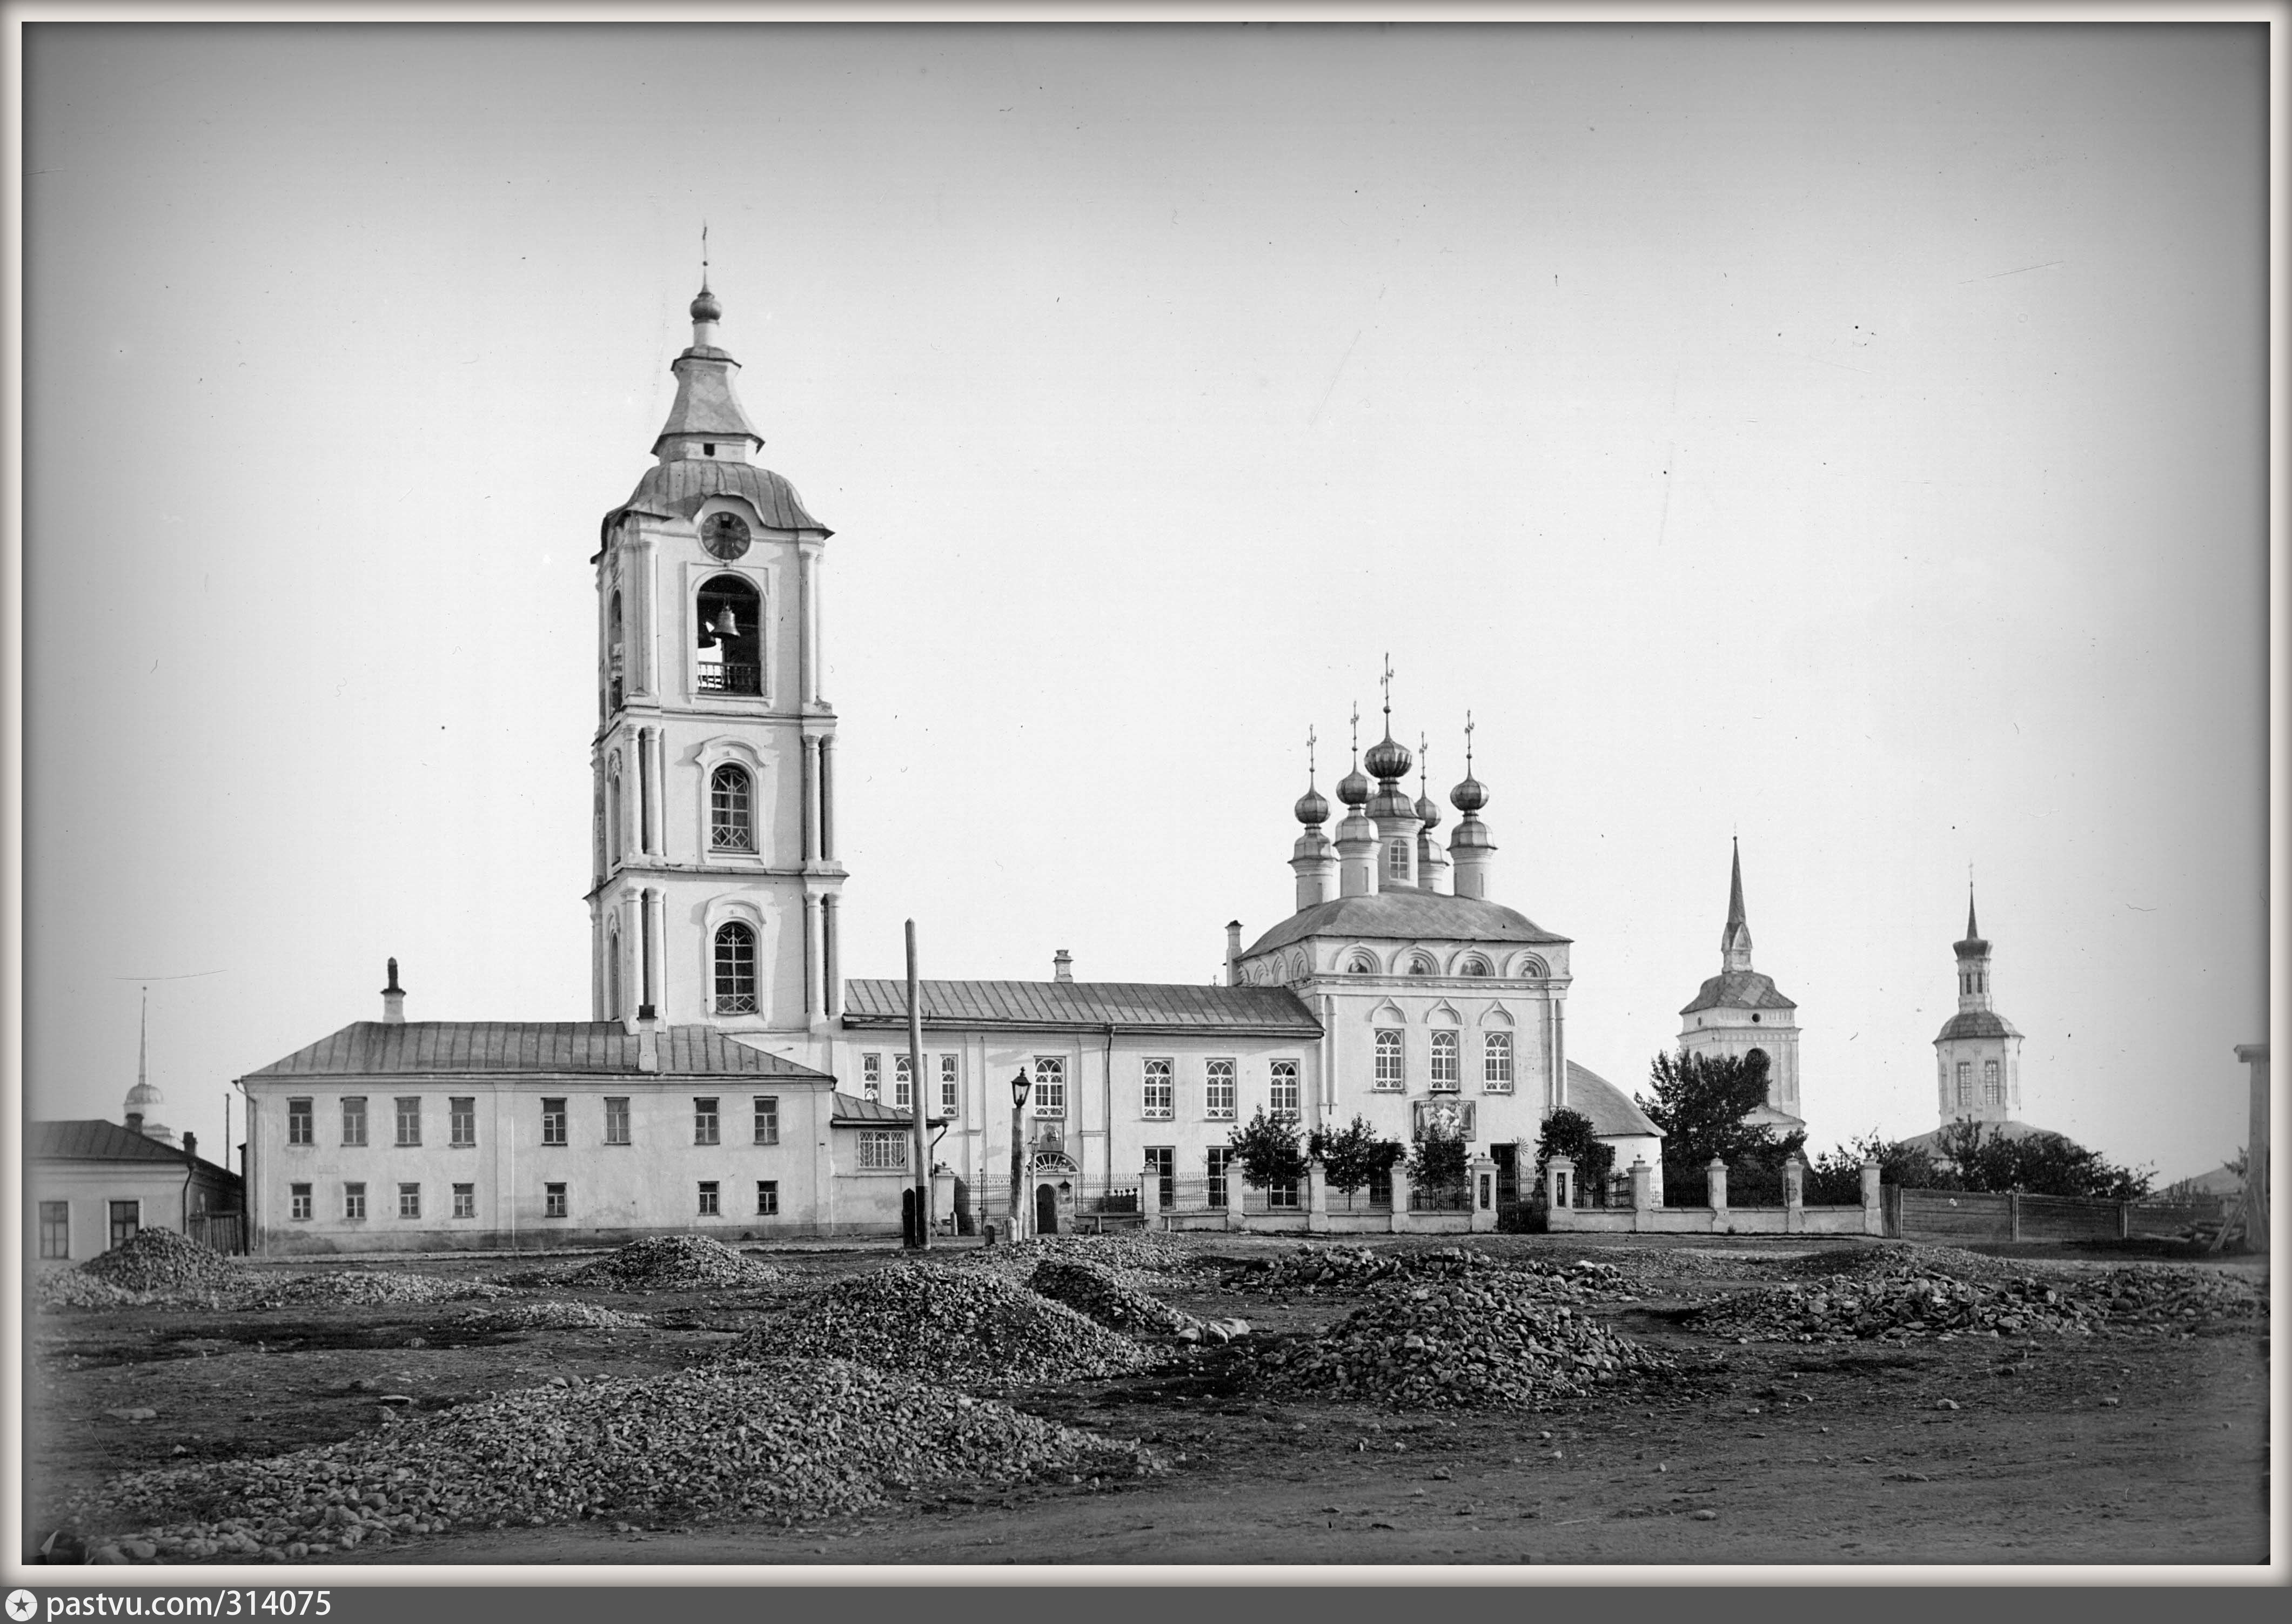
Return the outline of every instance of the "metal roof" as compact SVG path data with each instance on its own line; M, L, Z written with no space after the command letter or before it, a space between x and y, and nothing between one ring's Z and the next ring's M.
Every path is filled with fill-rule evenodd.
M1706 981L1693 1000L1679 1012L1684 1015L1715 1007L1761 1009L1796 1009L1796 1003L1779 992L1771 978L1763 974L1748 971L1726 972Z
M832 1120L835 1125L912 1126L912 1113L876 1101L836 1091L833 1099ZM945 1114L931 1115L927 1107L926 1123L941 1123L949 1119Z
M657 456L666 441L682 435L748 440L759 445L763 443L738 403L731 377L739 364L725 351L713 347L693 347L680 354L670 365L678 384L671 412L652 448Z
M1591 1119L1596 1133L1602 1136L1630 1135L1662 1136L1661 1131L1622 1090L1573 1061L1567 1062L1568 1106Z
M1301 1000L1287 989L1168 984L925 980L920 982L923 1023L930 1028L999 1028L1008 1030L1072 1030L1130 1029L1314 1038L1322 1028ZM847 981L843 1022L847 1028L904 1028L907 1019L906 982L900 980Z
M101 1119L35 1121L28 1124L28 1153L34 1159L162 1163L182 1167L192 1161L219 1175L236 1177L224 1168L121 1126Z
M789 481L773 471L743 460L700 458L678 458L647 468L626 502L606 515L603 524L607 530L622 513L634 511L690 520L708 497L734 495L747 500L767 527L786 530L812 529L825 536L834 534L807 512Z
M1411 888L1400 888L1368 895L1344 897L1301 910L1271 930L1244 952L1247 957L1316 936L1339 936L1360 939L1439 940L1486 942L1566 943L1570 939L1545 930L1515 910L1486 901Z
M2007 1020L1991 1011L1969 1011L1957 1014L1946 1022L1933 1041L1939 1043L1956 1038L2019 1038L2022 1036Z
M310 1076L465 1074L638 1073L639 1038L617 1022L358 1022L247 1076L249 1079ZM658 1076L747 1075L831 1081L827 1075L742 1044L711 1027L679 1024L659 1031Z

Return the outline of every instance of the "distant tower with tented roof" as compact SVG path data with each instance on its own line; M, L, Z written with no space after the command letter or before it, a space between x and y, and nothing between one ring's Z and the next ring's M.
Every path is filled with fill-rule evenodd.
M1695 998L1682 1011L1681 1051L1687 1054L1731 1059L1763 1054L1769 1064L1766 1103L1748 1119L1771 1124L1784 1133L1805 1127L1801 1113L1799 1039L1795 1003L1780 992L1771 978L1752 968L1752 938L1747 925L1738 841L1732 853L1729 908L1722 938L1722 973L1704 982Z

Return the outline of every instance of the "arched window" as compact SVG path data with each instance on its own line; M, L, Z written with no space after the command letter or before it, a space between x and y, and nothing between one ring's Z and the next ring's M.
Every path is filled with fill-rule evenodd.
M1468 955L1459 965L1457 973L1462 976L1486 977L1491 974L1491 969L1487 960L1477 955Z
M1958 1062L1956 1068L1956 1105L1961 1109L1970 1109L1973 1103L1971 1062Z
M715 1012L719 1014L749 1014L756 1012L756 935L749 925L737 921L720 925L714 935Z
M712 578L698 589L696 603L699 665L698 688L705 693L761 695L763 645L760 623L761 598L755 587L741 577L723 575Z
M1377 1090L1398 1091L1404 1087L1403 1054L1403 1033L1396 1029L1377 1029L1375 1033L1375 1060L1374 1086Z
M1377 967L1374 960L1366 955L1357 954L1352 958L1347 966L1348 973L1365 975L1377 974Z
M2005 1103L2000 1062L1993 1059L1985 1062L1983 1069L1983 1101L1986 1105L1999 1106Z
M1497 1030L1483 1032L1482 1038L1484 1088L1490 1093L1512 1093L1513 1085L1512 1032Z
M1433 962L1428 956L1419 954L1412 957L1408 961L1406 973L1413 976L1428 976L1436 974L1436 967Z
M1459 1048L1459 1033L1451 1029L1434 1030L1431 1035L1430 1087L1436 1091L1457 1091L1460 1085Z
M620 935L617 927L608 933L605 968L605 1018L618 1021L623 1015L621 994Z
M753 852L755 848L751 815L751 786L748 773L738 765L719 765L711 775L711 849L718 851Z
M1518 966L1516 974L1523 979L1541 979L1548 974L1547 967L1542 960L1531 955L1524 957Z
M621 596L617 590L609 596L608 610L607 650L609 674L609 695L608 714L619 709L623 702L624 640Z
M616 772L608 780L607 813L607 857L609 865L621 861L623 836L621 780Z

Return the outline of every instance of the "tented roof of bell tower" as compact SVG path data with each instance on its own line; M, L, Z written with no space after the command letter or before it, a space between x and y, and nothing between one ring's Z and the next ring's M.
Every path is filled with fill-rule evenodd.
M1683 1016L1714 1008L1754 1009L1795 1009L1796 1004L1778 990L1771 978L1756 971L1725 972L1704 982L1695 998L1680 1011Z

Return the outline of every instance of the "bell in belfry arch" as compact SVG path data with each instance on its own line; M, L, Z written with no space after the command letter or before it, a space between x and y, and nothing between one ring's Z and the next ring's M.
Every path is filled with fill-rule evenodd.
M727 604L723 609L719 618L711 629L714 636L728 643L739 635L733 606Z

